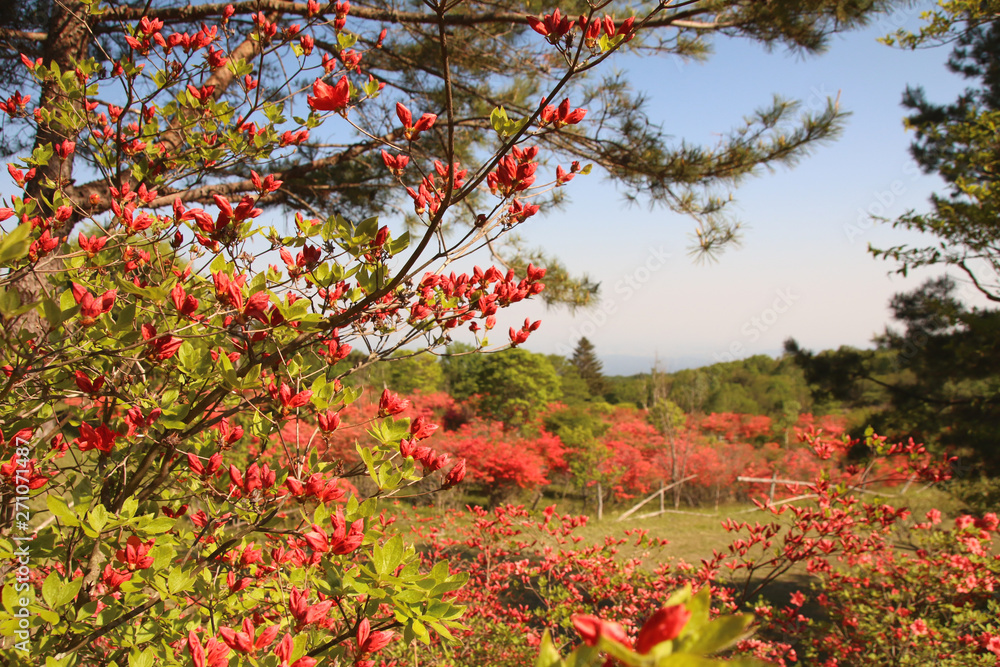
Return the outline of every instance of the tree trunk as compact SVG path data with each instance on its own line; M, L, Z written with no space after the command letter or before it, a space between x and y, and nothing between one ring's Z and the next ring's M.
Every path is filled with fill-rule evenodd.
M54 3L46 40L42 48L43 65L48 67L55 63L62 72L73 71L76 61L86 58L92 34L86 21L89 11L84 5L73 0L62 2ZM74 153L63 159L54 153L47 164L36 168L36 175L27 185L25 194L37 202L36 215L48 218L53 212L46 202L50 202L53 190L44 186L49 180L58 190L62 184L72 183ZM50 260L42 259L33 265L30 270L14 283L22 304L35 302L45 295L48 282L46 275L57 268ZM54 123L39 123L33 148L60 144L65 140L76 141L77 131ZM38 342L48 330L48 325L37 311L31 310L21 316L15 326L20 330L29 332ZM52 109L65 94L54 82L47 81L41 85L39 109ZM66 237L73 228L75 215L58 228L54 225L50 232L53 237ZM80 107L80 102L74 102L75 107Z
M600 481L598 481L596 486L597 496L597 517L599 521L603 519L603 494L602 485Z

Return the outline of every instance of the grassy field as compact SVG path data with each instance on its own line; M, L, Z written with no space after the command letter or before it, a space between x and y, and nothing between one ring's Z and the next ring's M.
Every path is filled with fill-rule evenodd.
M723 530L721 523L728 518L752 524L756 522L790 521L790 512L777 518L749 503L721 504L717 511L712 507L684 507L679 511L668 511L657 516L636 518L644 513L658 510L658 502L654 500L623 521L618 519L633 503L608 507L602 520L590 517L586 525L575 530L574 534L583 538L578 546L603 544L607 538L624 538L626 530L645 529L650 537L665 539L670 543L664 548L651 551L645 547L635 547L634 539L618 547L618 555L623 559L641 557L645 567L652 569L666 561L700 564L701 560L712 556L713 550L727 552L729 544L738 536ZM954 498L941 489L912 486L905 495L893 496L899 489L887 490L885 498L872 494L868 502L908 507L914 519L920 521L929 509L938 508L946 518L956 516L962 509ZM803 563L779 576L761 595L773 602L785 604L790 594L797 590L807 591L811 582ZM564 497L561 504L557 498L542 497L535 505L538 516L545 507L554 504L560 514L587 514L579 501ZM418 520L426 527L440 525L435 519L442 513L442 507L425 506L406 510L404 524ZM555 539L539 531L528 531L525 535L526 540L562 549ZM747 583L742 570L734 580L728 568L719 572L719 583L731 583L741 588ZM447 502L450 507L458 510L461 500L454 496ZM445 526L442 530L445 535L454 530ZM904 542L907 536L900 532L899 539ZM807 499L795 503L808 504ZM475 498L463 498L475 502Z
M729 503L720 505L717 511L714 507L690 507L682 505L679 512L670 510L658 516L639 518L643 514L659 510L658 502L655 498L622 522L617 518L628 510L637 500L605 507L604 517L599 522L593 512L593 508L569 496L544 496L536 503L522 501L527 506L534 505L537 511L554 504L560 514L587 515L589 519L586 526L577 530L576 534L582 536L586 544L602 543L607 536L623 536L625 530L639 528L649 531L649 536L670 540L665 552L669 557L695 563L710 555L713 549L721 550L727 547L733 536L722 528L722 521L728 518L751 523L785 519L760 510L751 503ZM868 501L910 508L913 516L921 518L932 508L940 510L945 517L957 516L961 509L960 503L942 489L914 485L903 495L898 495L899 489L888 489L885 496L870 495ZM471 496L461 501L456 498L450 499L448 506L459 509L467 504L483 504L484 499ZM418 515L425 517L434 516L437 508L424 506L417 510ZM807 499L796 504L808 504ZM628 551L623 548L623 554L628 555Z

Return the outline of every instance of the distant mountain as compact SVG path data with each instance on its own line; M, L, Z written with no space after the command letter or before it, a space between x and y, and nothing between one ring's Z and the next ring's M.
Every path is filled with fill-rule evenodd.
M652 368L656 359L650 356L605 354L598 353L606 376L630 376L642 373L648 373ZM690 369L713 365L722 361L727 361L731 359L718 359L709 353L672 356L663 356L659 357L660 369L668 373L686 369ZM765 353L769 356L778 357L783 353L778 349Z

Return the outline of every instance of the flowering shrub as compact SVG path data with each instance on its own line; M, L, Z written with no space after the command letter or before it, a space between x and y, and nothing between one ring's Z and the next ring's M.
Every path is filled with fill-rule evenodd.
M35 150L7 166L18 193L0 207L0 315L3 321L0 394L2 604L0 630L11 664L84 665L261 665L311 667L322 660L366 666L394 643L448 636L463 608L447 597L466 577L420 559L379 506L380 497L403 492L439 470L430 492L459 484L466 464L426 445L436 426L423 416L405 417L408 400L385 390L371 413L355 419L346 410L363 392L342 382L352 371L345 360L353 345L373 350L369 361L390 357L402 339L445 341L456 326L468 328L483 348L501 310L542 292L545 270L529 264L518 272L489 267L458 276L437 270L486 240L491 241L537 212L533 191L570 181L565 171L546 183L539 163L547 157L528 138L583 121L585 110L539 103L535 112L498 127L485 160L469 169L458 163L453 106L438 115L396 104L399 125L379 138L351 120L383 93L384 84L361 71L361 62L387 38L348 32L349 2L321 6L312 0L283 12L220 4L185 9L207 19L198 29L177 28L178 16L73 2L53 9L66 20L53 40L88 34L96 23L122 37L122 53L21 59L41 98L13 97L1 110L36 134ZM323 216L288 183L305 173L286 162L325 125L330 138L356 127L373 142L309 168L332 167L366 150L380 149L382 165L412 206L420 238L393 232L375 217L351 222L341 215ZM449 212L475 195L493 204L468 224L469 234L425 263ZM582 61L594 63L626 40L633 29L608 21L615 35L578 57L548 96L556 96ZM266 225L263 209L276 203L289 207L287 231ZM341 430L353 440L324 457L325 438ZM504 343L523 344L539 323L526 321ZM449 68L447 36L441 31L442 67ZM268 80L274 70L288 73L273 91Z
M618 664L639 667L680 667L691 664L710 665L723 664L756 667L764 664L754 659L715 661L704 656L724 650L736 642L745 632L753 617L747 614L726 615L710 618L710 602L707 587L692 597L690 587L670 596L664 606L656 610L639 629L633 644L620 624L589 615L577 615L571 620L585 642L563 660L552 644L549 636L545 635L536 667L575 665Z
M803 635L806 655L825 665L863 665L891 663L902 665L997 665L1000 661L1000 602L996 596L1000 582L1000 557L994 547L998 522L996 514L989 513L980 518L960 515L951 527L942 525L939 511L931 510L922 522L905 524L910 549L883 544L842 558L844 566L821 573L816 589L816 601L823 613Z
M937 510L915 523L906 509L885 504L873 492L886 482L916 474L927 480L943 479L946 468L932 461L920 445L909 443L891 445L874 435L861 442L804 430L805 445L824 466L810 485L799 490L812 498L779 505L758 501L768 520L726 521L723 526L734 535L729 546L696 565L666 559L666 540L651 537L644 529L627 529L622 537L588 545L578 533L588 518L560 514L553 506L536 516L522 507L500 506L490 512L479 508L418 522L428 561L449 558L453 572L467 574L471 584L456 593L456 600L469 607L468 621L459 634L461 649L431 646L429 656L456 664L530 665L539 651L558 664L551 650L539 644L548 635L556 647L571 644L581 614L609 623L611 636L624 646L639 646L641 622L669 604L672 591L688 586L715 598L712 615L752 611L756 617L753 637L741 636L728 655L758 658L779 664L867 665L872 664L995 664L1000 634L995 620L999 556L995 548L997 516L958 517L953 528L943 528ZM788 594L773 587L791 572L808 573L812 586ZM864 444L872 457L864 464L829 464ZM878 469L891 470L892 477L877 476Z
M564 637L574 625L587 643L630 665L716 649L742 634L748 618L709 620L706 593L671 599L665 592L688 578L735 606L737 597L713 583L717 562L648 580L660 594L642 598L630 582L638 564L615 562L613 543L555 561L523 564L527 544L508 545L519 529L479 515L485 538L461 546L484 554L449 567L450 543L419 553L380 502L386 497L449 489L464 480L468 465L433 443L435 423L388 389L353 413L362 391L342 381L355 370L346 360L353 347L369 352L362 364L387 359L408 340L441 346L462 326L483 350L502 310L542 293L545 269L532 265L446 274L446 267L537 214L532 197L589 171L577 162L548 172L539 143L586 120L565 95L570 80L606 59L666 6L618 22L593 8L572 21L556 12L534 21L499 13L494 21L528 23L549 50L553 85L522 114L497 106L469 119L455 115L451 27L467 22L461 8L440 3L406 22L434 27L433 64L420 52L420 66L441 71L441 109L422 109L402 98L381 115L374 100L396 93L364 69L390 36L349 32L348 17L397 21L397 14L337 3L250 3L136 7L70 0L54 4L44 58L20 58L39 97L17 93L0 104L7 120L34 133L34 149L7 166L16 193L0 206L0 335L1 559L0 626L7 662L55 667L115 665L312 667L320 662L368 667L418 641L444 651L438 641L481 626L495 603L500 571L544 599L557 620L519 609L526 629L544 626ZM365 154L412 210L410 232L396 233L377 218L320 212L329 191L322 181L359 164ZM691 178L700 185L791 154L778 107L748 145L739 133L733 140L748 161L708 158ZM824 7L807 16L811 34L786 35L791 42L814 43L834 15ZM508 478L495 453L479 479L542 482L547 470ZM455 443L455 452L486 459L491 442L477 432ZM797 144L827 134L837 118L835 111L806 122ZM504 346L524 345L540 323L527 320L499 335ZM542 434L538 455L551 470L560 467L559 442ZM268 225L265 208L286 206L287 230ZM992 651L991 631L969 623L974 642ZM681 12L656 20L686 30L691 16ZM460 239L449 241L443 228L468 216ZM357 141L335 154L318 155L349 134ZM669 190L679 209L696 210L692 197ZM462 151L454 134L469 125L476 134ZM730 231L715 226L703 231L708 247ZM801 560L827 548L822 541L794 553ZM837 6L836 24L859 18ZM736 4L739 21L761 21ZM477 609L464 627L459 620L470 603ZM471 573L477 587L458 592ZM720 641L696 644L709 632ZM482 651L484 641L458 650Z

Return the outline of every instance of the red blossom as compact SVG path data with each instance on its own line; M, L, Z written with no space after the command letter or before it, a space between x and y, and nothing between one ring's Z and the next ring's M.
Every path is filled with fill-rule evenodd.
M142 338L147 341L147 348L146 352L148 357L154 360L163 361L174 356L183 343L183 339L165 334L161 336L157 336L157 329L152 325L147 323L142 325L140 329Z
M92 381L89 376L81 370L74 371L74 379L79 389L85 393L92 395L99 393L106 380L105 375L101 375Z
M304 626L314 624L319 622L325 618L333 604L333 600L328 600L311 604L308 601L308 591L299 592L293 585L290 595L289 604L289 610L297 622L296 630L301 630Z
M283 382L279 386L273 382L267 387L271 396L275 401L280 402L284 411L289 411L307 405L312 395L311 390L305 390L297 393L293 393L292 388Z
M119 571L113 568L110 562L105 567L102 576L102 581L109 589L114 590L118 588L123 583L131 579L133 573L126 571Z
M92 449L96 449L104 453L110 453L115 444L115 440L119 437L118 433L109 429L106 424L101 424L95 429L86 423L82 423L80 427L80 436L75 439L75 443L81 452L85 452Z
M445 477L442 483L442 488L445 489L451 488L457 485L464 479L466 471L466 460L463 458L453 467Z
M403 126L404 136L407 140L415 141L421 133L430 129L436 123L437 117L435 114L424 113L416 123L413 122L410 110L404 104L396 103L396 114Z
M384 150L381 150L381 156L383 161L386 166L394 176L401 176L410 159L409 156L403 155L392 156Z
M126 548L116 551L116 559L131 570L145 569L153 565L153 558L147 555L151 549L154 543L153 538L146 542L141 541L137 536L133 535L126 540Z
M182 284L178 282L171 291L170 295L173 302L180 314L189 317L195 314L199 305L199 300L192 295L187 294Z
M375 652L386 646L394 637L394 633L390 631L371 631L369 618L363 618L359 624L357 630L356 638L357 644L357 654L360 655L364 653Z
M82 323L86 326L94 323L99 316L110 311L114 304L117 293L117 289L108 290L102 294L99 298L94 296L84 287L74 282L72 285L72 292L75 300L80 306L80 312L82 319Z
M343 516L342 508L338 507L337 511L331 518L333 529L331 544L331 551L338 555L346 555L356 550L361 544L364 538L364 524L363 519L356 519L348 529Z
M30 490L41 488L49 479L37 471L37 459L32 458L26 461L15 453L8 462L0 465L0 477L6 478L9 486L15 489L20 486L26 486Z
M566 17L560 15L560 11L557 7L552 14L545 15L540 19L534 16L526 16L529 25L535 32L547 38L549 42L555 44L573 28L575 22Z
M409 407L409 401L400 397L398 394L392 392L388 389L384 389L379 402L379 416L382 417L399 414Z
M194 667L228 667L230 649L227 645L212 638L208 638L204 648L193 629L188 634L187 642L188 650L193 662Z
M691 612L683 605L673 605L658 610L649 618L640 630L636 639L635 650L641 654L649 653L653 647L662 642L672 640L678 637L691 616Z
M545 126L551 123L557 129L565 125L571 125L576 124L583 120L586 115L587 111L581 108L575 109L571 109L568 97L557 107L550 105L544 106L542 111L539 116L540 125Z
M318 414L317 419L321 431L329 433L335 431L340 426L341 420L340 416L337 412L331 411L326 411L328 412Z
M596 616L585 614L578 614L571 617L572 624L587 646L596 646L601 637L629 647L631 644L623 627L619 623L612 621L606 621Z
M98 238L95 234L93 237L88 237L83 233L81 232L78 238L79 244L82 250L86 252L89 258L94 258L105 246L109 239L107 236Z
M345 74L333 87L319 79L315 81L313 87L313 96L307 96L308 105L313 109L319 111L339 111L347 107L350 100L350 91L348 79Z
M415 440L421 440L429 437L438 429L437 425L429 422L423 415L419 415L410 423L410 435Z
M190 452L186 455L190 470L200 476L207 477L212 476L220 469L222 462L222 456L218 453L212 455L209 459L207 465L203 464L201 458Z

